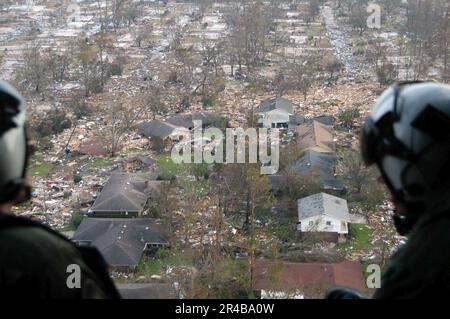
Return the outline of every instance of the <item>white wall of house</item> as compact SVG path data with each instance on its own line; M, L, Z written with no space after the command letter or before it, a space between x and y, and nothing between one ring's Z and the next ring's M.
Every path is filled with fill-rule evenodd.
M259 113L260 119L259 117L258 123L262 123L262 127L267 128L277 127L277 124L287 124L289 123L289 119L291 114L282 110L274 109L276 110L268 111L270 112Z
M300 225L298 225L298 230L304 232L335 232L341 234L348 234L348 225L347 221L345 221L326 215L317 215L319 216L314 216L300 220L299 219Z

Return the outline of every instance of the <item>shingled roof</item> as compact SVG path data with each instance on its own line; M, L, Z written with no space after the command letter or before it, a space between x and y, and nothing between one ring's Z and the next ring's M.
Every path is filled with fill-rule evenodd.
M159 137L165 139L172 135L176 135L178 131L187 130L181 126L175 125L168 122L163 121L159 120L148 121L142 122L136 125L139 134L148 137Z
M290 101L281 97L275 97L264 100L259 106L258 104L257 108L256 108L258 112L267 112L272 111L276 109L278 110L282 110L288 113L293 114L293 103Z
M109 265L113 267L135 267L139 262L143 252L147 244L167 245L167 235L160 221L148 218L136 218L132 219L124 218L88 218L83 220L72 238L73 241L80 243L88 243L96 247L101 253Z
M299 125L296 130L297 132L297 143L301 150L313 150L317 152L326 153L334 153L335 149L335 143L333 139L333 129L331 126L325 125L317 121L314 121L305 123Z
M330 154L322 153L310 150L307 150L303 155L295 164L291 166L291 170L302 175L307 175L312 173L316 169L320 176L320 181L323 188L326 189L338 190L339 191L344 189L343 183L335 176L335 168L337 161L336 155Z
M287 292L300 291L305 295L305 298L323 298L327 289L337 285L345 286L362 291L366 290L361 266L359 262L355 261L346 261L339 263L296 263L277 261L274 262L262 259L255 260L253 286L254 290L279 291Z
M115 212L140 213L144 208L149 198L153 196L156 196L160 189L162 182L153 180L154 176L141 174L113 173L103 188L90 210L91 213L100 212Z
M346 200L335 196L324 193L318 193L299 199L298 200L298 215L300 220L314 216L325 215L346 221L350 221L349 211Z
M210 112L202 111L196 111L198 112L177 114L167 117L166 122L171 124L177 126L183 127L189 129L193 129L194 125L193 121L197 120L202 121L202 125L211 125L214 119L214 114Z
M123 299L176 299L176 294L173 288L170 284L164 283L133 283L131 284L117 284L117 287Z

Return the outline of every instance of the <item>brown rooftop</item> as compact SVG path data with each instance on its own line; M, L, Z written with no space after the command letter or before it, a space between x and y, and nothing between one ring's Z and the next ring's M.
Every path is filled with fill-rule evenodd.
M333 138L333 131L332 127L321 123L316 121L313 121L308 123L304 123L298 126L296 130L298 135L297 140L299 147L303 150L312 150L323 153L334 153L335 149L335 144Z
M355 261L346 261L339 263L330 264L324 263L295 263L279 261L274 262L262 259L255 261L253 285L253 290L264 290L289 292L300 291L304 294L306 298L323 298L327 289L337 285L350 287L362 291L366 290L361 266L359 262Z

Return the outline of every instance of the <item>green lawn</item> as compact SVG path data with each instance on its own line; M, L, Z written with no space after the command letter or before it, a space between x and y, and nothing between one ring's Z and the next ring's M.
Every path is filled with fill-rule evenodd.
M109 158L98 157L94 159L89 161L88 166L90 169L106 167L111 165L115 162L113 160Z
M49 173L53 166L51 163L44 163L42 164L36 165L31 167L30 170L30 175L33 177L44 177L48 176Z
M181 163L180 164L176 163L173 162L170 155L164 154L159 154L161 155L157 155L155 159L162 170L164 175L168 175L169 176L174 175L178 178L181 174L188 172L187 171L186 165Z
M137 273L138 276L143 276L160 275L163 267L166 266L177 266L184 265L185 261L181 252L176 251L167 256L163 256L160 258L156 258L150 261L145 262L141 262L138 268ZM164 254L168 254L165 251Z
M370 226L363 224L349 224L349 233L351 238L347 243L338 244L338 248L345 249L359 250L363 250L372 247L370 240L372 239L372 235L373 231Z

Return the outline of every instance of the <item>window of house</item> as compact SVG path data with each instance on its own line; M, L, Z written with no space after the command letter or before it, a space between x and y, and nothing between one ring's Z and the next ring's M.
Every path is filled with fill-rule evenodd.
M331 221L326 221L326 225L329 226L331 226Z

